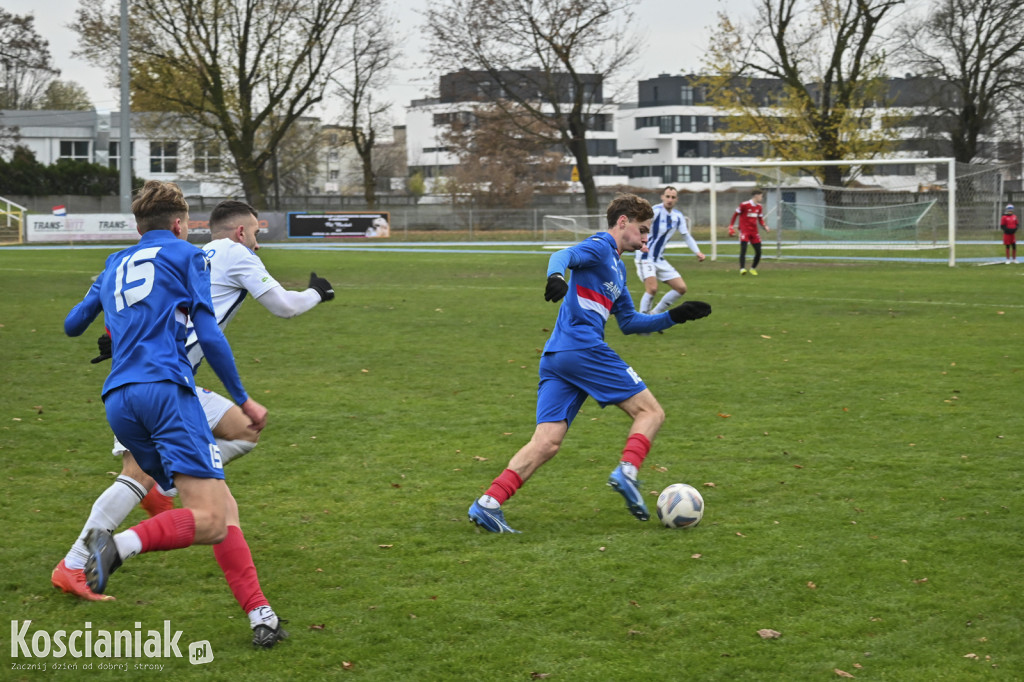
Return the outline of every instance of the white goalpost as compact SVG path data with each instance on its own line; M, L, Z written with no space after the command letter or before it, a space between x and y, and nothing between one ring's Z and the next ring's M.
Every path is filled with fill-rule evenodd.
M749 198L749 191L755 187L765 190L766 221L774 233L763 240L775 242L780 254L783 249L802 249L826 253L830 250L877 249L896 252L920 249L948 249L948 266L956 265L958 197L957 164L953 158L862 159L835 161L711 161L709 176L709 199L711 259L718 258L719 233L728 223L735 206ZM843 167L843 184L828 187L819 178L826 167ZM719 193L728 193L735 203L725 208L724 221L718 215ZM988 191L985 197L982 212L991 210L994 192Z

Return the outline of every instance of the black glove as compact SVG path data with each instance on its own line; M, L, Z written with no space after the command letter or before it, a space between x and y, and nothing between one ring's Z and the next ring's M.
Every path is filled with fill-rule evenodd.
M111 337L105 333L99 337L97 343L98 343L99 355L91 360L92 365L112 358L112 342Z
M547 282L545 292L545 300L555 302L561 300L566 294L568 290L568 285L561 274L556 273L549 276Z
M309 284L309 288L315 289L321 297L321 302L333 300L335 294L333 288L327 280L318 276L315 272L311 272Z
M699 319L710 315L712 311L711 305L707 303L699 301L686 301L680 305L669 310L668 312L673 322L680 324L687 321Z

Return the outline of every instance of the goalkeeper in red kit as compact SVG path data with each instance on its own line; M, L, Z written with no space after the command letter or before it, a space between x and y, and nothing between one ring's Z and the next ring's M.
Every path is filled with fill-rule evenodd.
M753 189L749 200L741 203L734 213L728 227L728 233L730 237L735 236L736 232L734 225L737 221L740 235L740 252L739 259L741 276L749 274L754 276L758 274L756 269L760 261L762 250L759 227L763 227L766 232L770 231L764 220L764 208L760 202L763 198L763 189ZM750 270L747 270L745 263L748 243L753 246L754 256Z
M1008 204L1004 210L1004 214L1001 218L1000 227L1003 233L1003 243L1005 251L1006 264L1017 263L1016 250L1016 233L1019 226L1019 222L1017 217L1014 213L1014 205Z

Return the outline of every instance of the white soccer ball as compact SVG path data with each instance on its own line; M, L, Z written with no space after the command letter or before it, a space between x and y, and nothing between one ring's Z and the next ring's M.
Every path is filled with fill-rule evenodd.
M702 519L704 508L704 502L700 493L693 487L687 484L677 483L669 486L660 493L657 502L657 514L663 525L669 528L688 528L696 526Z

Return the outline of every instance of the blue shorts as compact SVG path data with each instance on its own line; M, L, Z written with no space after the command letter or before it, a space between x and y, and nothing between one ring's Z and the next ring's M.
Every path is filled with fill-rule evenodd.
M639 393L647 388L642 379L608 346L599 346L586 349L544 353L540 362L537 408L537 423L565 421L571 424L589 394L602 408L610 404L618 404Z
M224 479L221 456L199 400L193 389L168 381L126 384L107 393L104 398L108 421L119 442L131 452L139 466L166 490L174 487L173 478L176 473L202 478Z

